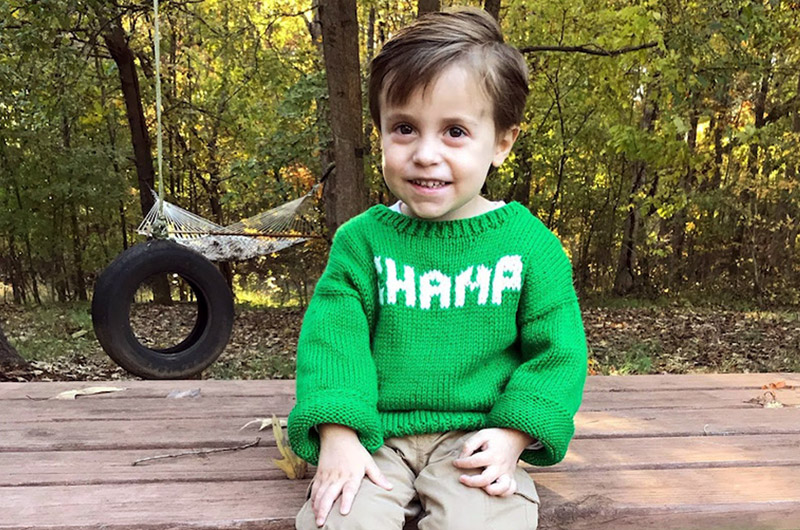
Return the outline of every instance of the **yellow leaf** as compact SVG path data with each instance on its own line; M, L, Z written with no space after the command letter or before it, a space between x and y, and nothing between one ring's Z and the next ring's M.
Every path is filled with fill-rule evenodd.
M277 418L274 414L271 421L277 446L283 458L279 460L272 459L273 463L286 474L288 479L297 480L303 479L307 470L307 463L303 460L296 456L284 438L283 431Z
M273 418L257 418L248 422L239 429L242 430L254 424L259 424L259 431L263 430L272 425L274 415ZM287 426L287 419L282 417L279 421L282 428L283 427Z

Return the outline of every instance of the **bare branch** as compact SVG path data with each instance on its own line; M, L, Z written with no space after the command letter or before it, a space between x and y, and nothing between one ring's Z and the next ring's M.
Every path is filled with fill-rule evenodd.
M657 41L635 46L630 46L613 50L607 50L593 44L577 46L531 46L520 48L519 51L523 53L548 52L556 52L583 53L591 55L604 56L615 56L627 53L656 47L658 45Z
M136 460L130 465L135 466L144 462L169 458L174 458L182 456L193 455L197 456L220 452L241 450L252 447L257 446L260 441L258 437L255 441L248 444L232 447L227 447L214 449L189 451L179 453L160 455Z

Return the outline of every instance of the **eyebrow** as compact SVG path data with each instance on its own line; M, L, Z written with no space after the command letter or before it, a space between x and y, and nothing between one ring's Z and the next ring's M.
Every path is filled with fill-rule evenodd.
M405 121L414 122L416 121L415 116L407 113L399 112L386 114L386 118L387 122L392 122ZM447 116L442 121L446 123L462 123L469 126L474 126L478 123L476 120L470 119L464 116Z

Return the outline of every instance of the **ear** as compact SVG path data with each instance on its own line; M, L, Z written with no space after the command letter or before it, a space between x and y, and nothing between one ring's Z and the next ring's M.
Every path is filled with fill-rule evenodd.
M515 125L498 135L495 144L495 151L492 163L493 167L499 167L507 157L511 150L519 134L520 130L519 126Z

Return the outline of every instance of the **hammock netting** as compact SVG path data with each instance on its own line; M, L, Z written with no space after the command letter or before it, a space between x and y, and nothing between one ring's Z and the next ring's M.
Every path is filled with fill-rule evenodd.
M318 186L302 197L228 226L221 226L166 201L163 201L163 216L159 216L159 205L158 200L153 206L137 229L138 233L150 237L154 236L155 229L159 224L159 217L165 226L167 238L196 251L211 261L240 261L271 254L305 241L310 237L314 237L316 223L311 199Z

